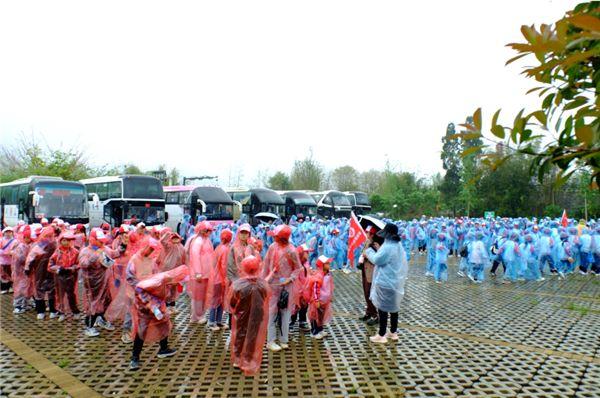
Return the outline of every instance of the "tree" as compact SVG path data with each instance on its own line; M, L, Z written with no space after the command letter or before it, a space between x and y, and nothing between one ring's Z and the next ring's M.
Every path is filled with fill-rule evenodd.
M144 174L141 169L137 166L133 164L127 164L123 166L123 174Z
M490 132L494 138L486 138L482 133L482 109L477 109L473 115L474 123L465 134L460 134L455 138L476 137L485 138L495 145L501 143L508 149L502 153L490 151L482 155L482 163L493 170L517 154L531 155L530 172L537 174L539 182L556 166L560 171L555 178L557 185L561 185L577 171L584 169L589 172L595 189L600 189L600 111L598 93L600 85L600 7L597 1L579 4L562 18L552 24L543 24L538 28L533 25L520 27L526 42L507 44L518 54L507 61L507 65L526 56L531 61L521 73L540 84L526 93L537 93L540 99L539 107L527 114L523 108L516 116L511 126L504 126L498 122L500 110L496 111L492 118ZM473 147L462 152L465 156L477 150Z
M359 190L363 191L370 195L375 193L379 191L381 187L382 181L382 172L378 170L372 169L361 173L359 177Z
M454 123L449 123L445 134L442 140L443 145L441 155L444 170L446 170L440 189L444 201L449 207L455 217L457 208L457 201L461 186L461 160L460 156L461 150L461 141L454 138L456 134Z
M460 140L460 153L467 153L467 155L462 157L461 160L460 176L461 182L458 194L460 201L464 203L467 216L470 216L471 207L477 199L474 183L479 172L478 157L482 152L481 148L483 143L480 137L467 138ZM470 115L466 120L465 125L473 126L473 119ZM469 151L470 148L475 148L475 151Z
M345 166L339 167L332 171L330 177L330 181L331 187L340 191L355 191L359 189L358 187L359 175L358 171L351 166L347 165Z
M313 158L312 150L310 150L309 156L302 160L295 161L291 174L291 182L294 189L305 190L320 190L324 179L324 172L322 166L315 160Z
M292 190L292 185L289 176L283 172L278 171L269 178L267 182L267 186L271 189L276 190Z
M172 185L179 185L181 182L181 176L178 169L174 167L171 170L169 173L168 178L171 186Z
M34 134L29 137L22 135L14 145L0 144L0 182L6 182L32 175L41 175L58 176L68 180L78 180L95 175L95 169L88 164L85 154L82 150L74 148L60 149L54 149L47 146L43 147L38 143L44 140Z

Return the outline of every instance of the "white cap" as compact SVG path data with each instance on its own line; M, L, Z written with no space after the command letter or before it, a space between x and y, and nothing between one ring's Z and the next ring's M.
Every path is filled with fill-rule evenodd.
M9 232L13 232L13 228L9 227L7 227L3 229L2 232L3 233Z

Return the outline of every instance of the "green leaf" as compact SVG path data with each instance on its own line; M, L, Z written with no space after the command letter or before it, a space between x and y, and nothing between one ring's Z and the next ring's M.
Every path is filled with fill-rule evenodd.
M496 125L491 128L491 132L497 137L501 139L503 139L505 138L505 134L504 127L503 127L500 125Z
M481 108L478 108L473 115L473 119L475 127L476 130L481 131L482 127L482 123Z
M592 129L590 125L585 125L580 127L576 127L575 134L578 140L583 143L587 146L591 146L593 141L593 138L594 134Z
M564 110L569 110L577 108L585 104L588 100L587 98L582 96L578 96L564 107Z
M597 18L591 15L585 15L576 15L568 19L574 25L582 29L593 31L600 32L600 19Z
M527 53L529 52L525 52L523 53L518 55L512 58L507 61L506 60L505 66L506 66L523 57L529 54Z
M471 147L464 150L461 154L461 158L464 158L475 153L483 148L483 146L474 146L476 147Z
M545 127L547 123L547 117L545 113L541 110L537 110L539 111L532 112L529 116L530 117L534 117Z
M555 93L552 93L545 97L542 103L542 108L546 109L550 108L550 107L555 96Z
M501 110L499 108L494 114L492 120L492 127L496 126L497 125L497 121Z

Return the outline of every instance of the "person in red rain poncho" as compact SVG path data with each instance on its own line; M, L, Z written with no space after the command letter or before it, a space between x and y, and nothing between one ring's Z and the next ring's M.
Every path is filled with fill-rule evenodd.
M136 226L134 231L130 234L129 239L131 247L131 252L134 254L142 247L146 245L149 238L149 236L147 233L146 227L144 223L140 221Z
M309 278L312 272L309 261L309 254L312 250L305 244L296 247L298 255L303 268L294 282L294 288L296 292L297 302L295 305L294 312L291 318L290 327L299 321L299 328L305 330L309 329L307 321L307 314L310 295L308 285Z
M110 331L114 330L114 326L108 321L104 319L104 313L110 302L110 295L108 287L107 269L115 264L113 259L120 256L121 250L114 250L105 245L106 237L101 229L95 228L90 232L89 245L80 251L79 262L83 282L84 292L84 309L86 316L86 325L85 334L89 337L94 337L99 335L98 331L95 327L96 324L101 327Z
M18 236L18 242L12 251L12 276L14 296L13 297L13 313L18 314L24 313L27 308L27 301L33 295L32 288L31 277L25 274L25 264L32 242L30 229L28 225L25 230Z
M34 294L37 316L38 321L45 319L46 303L47 299L51 319L58 317L55 307L55 286L54 275L48 271L48 263L57 246L56 242L55 229L50 225L42 228L38 240L32 246L28 254L25 264L24 270L27 275L33 274L33 282Z
M231 241L233 236L232 232L228 229L223 229L220 235L220 242L215 251L215 261L211 271L209 282L209 290L208 305L210 310L209 315L209 326L213 331L217 331L226 326L222 322L225 292L227 287L227 264Z
M215 259L213 246L210 237L213 227L208 221L202 221L196 226L195 230L196 234L186 243L186 253L187 263L190 269L190 278L188 286L191 303L191 322L207 323L207 319L205 315L207 307L207 296L210 273Z
M157 259L158 268L160 272L168 271L186 263L186 255L181 236L173 232L169 229L164 229L160 241L161 249ZM179 295L178 289L178 285L171 285L167 287L168 292L166 302L172 313L175 309L176 301Z
M295 293L293 283L299 273L303 268L299 260L298 255L293 245L288 241L291 234L291 228L286 225L281 225L275 228L274 233L275 242L270 245L265 257L262 275L269 283L272 294L270 298L269 307L269 316L267 346L271 351L277 351L288 347L289 331L289 325L291 317L291 313L296 303ZM279 346L275 341L277 334L277 327L279 323L281 332Z
M87 242L86 229L84 225L82 224L76 224L74 232L75 237L74 246L77 250L81 250L86 244Z
M60 316L58 321L65 321L65 314L72 314L74 318L78 319L80 313L77 303L78 262L79 251L73 245L76 237L70 233L63 233L58 240L59 244L58 247L49 260L48 267L49 272L55 274L56 294L58 308Z
M172 277L163 278L159 272L158 267L152 253L159 247L159 243L154 239L149 239L146 245L139 250L130 260L126 270L127 285L136 292L132 309L133 321L132 337L134 341L130 366L131 371L139 369L139 359L144 343L160 342L159 358L166 358L174 355L177 351L168 347L168 337L172 328L169 314L166 310L167 284L173 282ZM180 267L166 272L187 276L189 272L186 266ZM149 281L154 288L149 290L141 287L142 283ZM184 273L180 272L183 268Z
M115 238L112 243L112 249L121 252L121 255L115 259L115 263L107 272L108 276L111 301L105 313L105 319L111 322L119 320L123 321L122 328L121 340L127 344L132 342L131 336L132 320L130 311L133 301L134 293L127 283L125 283L126 279L125 271L130 259L134 254L132 250L133 246L130 241L133 232L128 232L127 226L121 226L115 234Z
M8 293L12 285L12 276L11 267L12 259L10 254L12 250L18 243L17 239L14 236L13 228L7 227L2 230L2 239L0 239L0 294L4 294Z
M227 262L227 277L230 283L234 282L239 276L240 269L242 260L250 255L258 256L260 252L256 252L255 247L250 244L251 238L251 226L246 223L240 226L237 232L235 241L230 247Z
M334 287L333 280L330 273L330 263L334 260L325 256L320 256L316 261L317 271L310 276L309 285L310 298L309 311L309 318L311 322L311 338L321 339L327 335L322 328L332 319L332 307L331 303L333 296L333 291Z
M241 262L241 276L232 284L231 297L229 301L232 317L231 358L233 366L238 367L247 375L256 374L260 369L262 358L263 348L266 338L269 315L269 303L270 291L268 283L259 276L260 258L250 255Z

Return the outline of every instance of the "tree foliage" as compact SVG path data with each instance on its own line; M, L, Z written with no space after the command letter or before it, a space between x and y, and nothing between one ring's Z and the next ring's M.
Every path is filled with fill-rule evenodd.
M300 160L296 160L292 169L291 176L291 181L292 185L295 189L306 190L320 190L323 184L325 175L323 168L313 157L312 150L307 158Z
M524 67L522 74L539 84L526 93L540 97L539 107L528 113L523 109L516 115L511 126L498 123L500 110L496 111L492 118L490 130L492 145L503 144L506 151L487 151L480 157L483 164L494 170L516 154L530 154L530 173L537 175L540 182L556 168L560 171L554 175L557 185L565 183L576 171L587 170L596 190L600 184L600 102L598 95L600 88L600 2L594 1L579 4L562 18L552 24L533 25L520 27L526 42L507 44L518 54L507 61L507 65L525 57L533 62ZM465 125L467 132L458 134L456 138L483 137L481 109L477 109L473 115L473 126ZM462 156L467 156L483 146L465 149Z
M454 139L455 133L455 125L449 122L445 134L442 138L442 149L441 156L443 168L446 172L440 187L440 191L444 200L452 210L454 215L456 212L457 202L460 191L461 169L462 165L460 156L461 148L461 141Z
M285 172L278 171L270 177L267 182L267 186L271 189L276 190L292 190L292 185L289 177Z
M329 178L329 184L331 188L341 191L354 191L358 190L359 184L359 172L352 166L347 165L336 168L332 171Z

